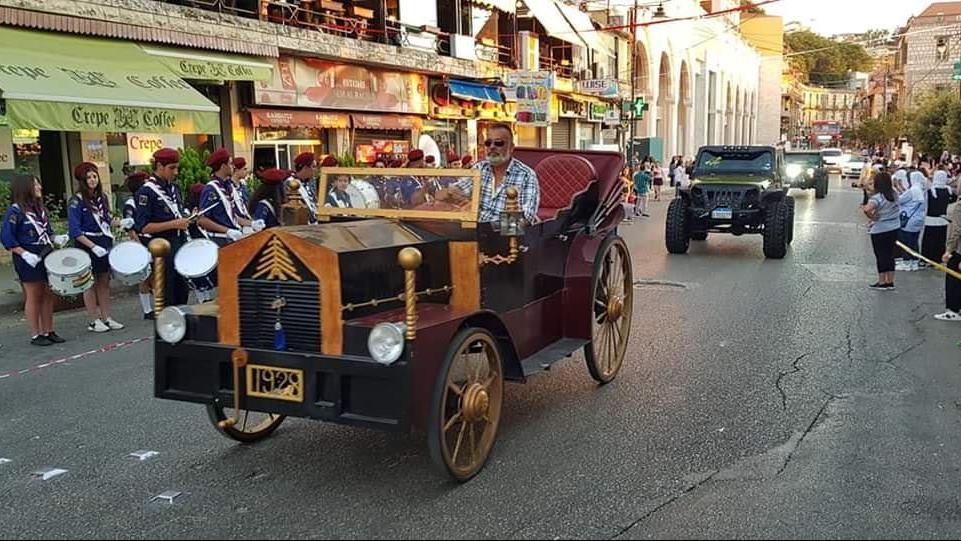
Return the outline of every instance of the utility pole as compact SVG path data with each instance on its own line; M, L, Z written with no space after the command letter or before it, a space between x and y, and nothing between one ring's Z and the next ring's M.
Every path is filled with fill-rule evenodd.
M630 27L631 37L630 41L631 47L630 53L631 57L631 105L629 115L630 124L628 146L628 162L629 166L634 166L633 160L634 156L634 146L636 123L637 122L634 110L634 104L636 100L637 55L636 47L637 45L637 26L636 21L638 10L638 0L634 0L634 6L630 14L631 22ZM622 106L622 113L624 109Z

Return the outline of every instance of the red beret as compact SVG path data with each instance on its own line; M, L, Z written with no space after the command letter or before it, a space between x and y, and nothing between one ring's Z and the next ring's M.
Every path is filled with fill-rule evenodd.
M460 161L460 157L457 153L452 150L450 150L447 154L447 161L449 162L453 162Z
M420 160L424 159L424 152L420 149L415 148L408 152L407 160L411 162Z
M320 164L321 167L336 167L338 164L336 159L333 155L329 155L324 158Z
M259 174L260 179L266 184L271 185L276 185L282 183L290 176L290 172L287 170L275 168L271 168L263 171Z
M241 169L245 168L247 164L246 160L242 157L237 157L233 160L232 164L235 169Z
M462 165L463 167L467 167L473 161L473 157L469 154L465 154L461 159Z
M153 158L158 165L164 166L180 162L180 157L177 150L170 148L163 148L158 150L153 154Z
M298 169L314 165L315 159L314 154L310 152L305 152L300 154L295 158L294 163L295 167Z
M425 163L428 164L433 164L436 162L436 158L432 155L427 155L425 158Z
M403 160L399 159L400 158L395 158L389 163L389 167L392 168L399 168L403 166Z
M219 148L210 155L206 161L206 165L216 170L229 162L230 158L229 152L223 148Z
M86 179L87 174L91 171L98 172L98 168L95 164L88 162L82 162L76 166L73 172L74 178L83 183Z

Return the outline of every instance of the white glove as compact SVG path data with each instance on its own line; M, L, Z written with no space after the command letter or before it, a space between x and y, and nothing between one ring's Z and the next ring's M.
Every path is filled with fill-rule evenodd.
M226 233L228 237L231 241L237 241L243 238L243 234L242 231L234 229L229 229Z
M69 240L69 236L64 234L59 235L55 235L53 238L53 242L59 247L66 245Z
M104 248L98 245L94 245L92 249L91 249L94 254L95 255L99 258L101 258L107 255L108 251Z
M124 218L120 220L120 225L123 229L128 230L132 229L135 223L133 218Z
M257 219L259 220L253 220L251 225L252 229L256 232L262 231L265 227L265 221L261 219Z
M34 268L41 262L41 258L37 255L30 252L24 251L21 256L24 261L29 265Z

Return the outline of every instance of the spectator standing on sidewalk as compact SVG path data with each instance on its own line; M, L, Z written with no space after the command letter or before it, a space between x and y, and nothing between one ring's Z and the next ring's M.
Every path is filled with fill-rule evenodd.
M917 170L909 176L910 187L899 196L899 203L901 211L901 231L897 237L901 242L916 252L920 251L919 238L924 227L927 210L926 174ZM917 257L910 253L904 252L902 266L896 270L915 271L919 269L919 265Z
M873 182L870 187L871 195L867 204L861 207L863 212L872 221L869 230L875 255L878 275L878 281L870 286L872 289L886 291L895 289L895 276L894 251L900 226L900 209L897 195L893 189L891 176L883 172L874 175Z
M634 189L637 197L635 205L635 216L639 215L645 217L651 216L647 212L648 195L651 183L651 175L644 167L640 167L634 175Z
M949 222L947 218L949 204L955 202L957 197L947 185L948 177L942 166L935 174L932 188L926 191L927 207L921 253L924 257L933 261L938 261L944 252Z
M664 184L663 169L658 162L655 160L651 162L651 169L654 197L654 201L659 201L662 187Z
M947 239L944 253L940 260L950 269L961 272L961 204L955 205L951 213L950 223L947 228ZM946 311L933 317L945 321L961 321L961 280L946 273L945 278L945 301Z

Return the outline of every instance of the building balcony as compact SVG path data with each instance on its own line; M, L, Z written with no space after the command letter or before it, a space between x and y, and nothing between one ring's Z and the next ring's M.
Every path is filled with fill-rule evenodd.
M489 58L479 58L474 53L455 55L453 43L456 37L431 27L414 27L380 16L366 4L381 5L379 1L342 2L329 0L297 1L261 0L0 0L0 24L43 30L89 35L274 58L282 51L291 53L412 71L442 74L458 77L499 77L503 70L498 64L509 55L498 52ZM470 50L476 46L472 37L459 36L470 41Z

